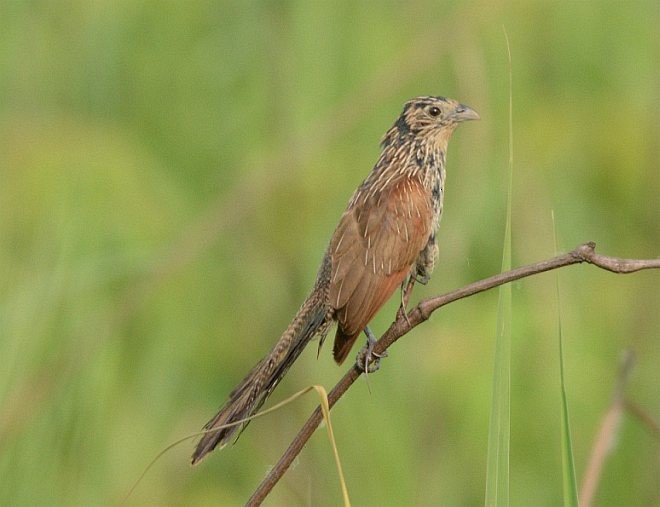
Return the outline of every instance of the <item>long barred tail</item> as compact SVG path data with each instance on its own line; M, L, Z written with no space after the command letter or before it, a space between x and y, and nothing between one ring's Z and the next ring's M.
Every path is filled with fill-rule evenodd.
M219 427L245 419L257 412L311 339L318 334L325 334L330 323L328 312L324 305L314 303L311 296L305 302L287 329L266 357L259 361L231 393L227 401L213 418L204 426L205 430L219 429L205 434L198 443L191 460L193 465L199 462L207 454L217 447L224 448L234 435L238 436L248 423L243 423L224 428Z

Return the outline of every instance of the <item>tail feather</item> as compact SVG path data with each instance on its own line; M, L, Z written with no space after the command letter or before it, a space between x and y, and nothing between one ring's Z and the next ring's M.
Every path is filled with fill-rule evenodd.
M282 336L268 355L258 362L234 390L230 394L229 398L216 415L204 426L204 430L220 429L205 434L198 443L191 460L193 465L199 462L207 454L217 447L221 448L228 444L234 435L239 436L248 423L244 422L225 428L218 427L238 422L249 417L257 412L293 364L309 341L316 335L325 333L330 322L325 308L321 305L311 305L306 302Z
M350 334L345 333L340 327L338 327L336 333L333 350L333 356L337 364L341 365L345 360L357 339L362 331L358 331L358 333Z

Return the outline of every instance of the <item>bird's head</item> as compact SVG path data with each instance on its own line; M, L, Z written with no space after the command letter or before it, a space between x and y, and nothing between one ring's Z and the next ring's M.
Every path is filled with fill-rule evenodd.
M404 105L404 109L396 122L383 139L383 144L388 144L393 141L400 141L425 138L432 142L442 142L446 143L456 126L463 121L476 120L480 118L478 113L469 107L452 99L438 96L422 96L411 99Z

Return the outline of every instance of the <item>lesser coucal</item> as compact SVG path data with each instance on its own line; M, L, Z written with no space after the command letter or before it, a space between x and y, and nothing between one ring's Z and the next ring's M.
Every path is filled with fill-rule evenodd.
M359 335L382 306L409 276L426 282L433 270L437 254L436 234L443 207L446 150L451 134L460 122L478 119L479 115L469 107L447 98L436 96L423 96L407 101L399 118L383 137L381 155L371 172L354 193L336 228L323 258L313 289L288 327L272 349L247 375L233 391L216 416L206 424L205 430L220 429L204 434L192 455L192 464L196 463L217 446L224 446L244 424L223 428L219 427L247 418L258 410L311 339L320 335L322 340L332 322L338 322L333 350L335 362L342 364ZM369 356L364 363L368 368Z

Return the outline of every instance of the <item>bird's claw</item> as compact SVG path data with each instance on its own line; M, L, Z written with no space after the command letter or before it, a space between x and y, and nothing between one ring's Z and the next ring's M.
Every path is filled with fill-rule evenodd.
M370 352L368 344L361 349L356 358L356 364L358 368L366 374L375 373L380 367L380 359L388 356L386 352L375 354L372 349Z
M405 319L409 327L413 327L408 316L407 310L406 309L405 302L402 300L401 304L397 312L397 321L401 318Z

